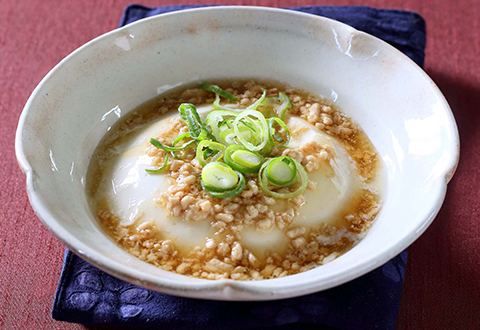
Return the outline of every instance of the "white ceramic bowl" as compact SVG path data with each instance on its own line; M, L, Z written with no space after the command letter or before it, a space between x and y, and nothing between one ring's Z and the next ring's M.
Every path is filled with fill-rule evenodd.
M254 7L215 7L176 12L142 20L106 34L84 45L63 60L42 80L29 99L20 118L16 139L16 151L19 163L27 177L28 194L34 210L49 230L76 254L101 269L117 277L148 288L180 296L224 300L268 300L297 296L334 287L360 276L378 267L401 252L423 233L438 212L444 199L447 185L455 170L459 152L459 138L454 118L442 94L426 74L408 58L392 47L378 39L333 20L291 11ZM330 263L307 272L283 278L259 281L207 280L188 277L161 270L126 253L103 233L87 206L84 184L90 157L101 138L117 120L138 105L170 87L198 80L207 81L214 78L258 78L275 80L330 97L364 129L384 161L388 175L385 203L377 220L364 239L349 252Z

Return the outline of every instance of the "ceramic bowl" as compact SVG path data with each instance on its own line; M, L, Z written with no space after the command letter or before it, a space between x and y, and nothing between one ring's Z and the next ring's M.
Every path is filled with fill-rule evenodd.
M52 233L77 255L112 275L147 288L180 296L224 300L269 300L297 296L330 288L354 279L380 266L404 250L422 234L436 216L444 199L448 182L455 171L459 153L459 139L455 122L446 100L432 81L418 66L397 50L376 38L333 20L286 10L252 7L215 7L171 13L142 20L101 36L81 47L65 58L44 78L31 95L20 118L16 138L16 152L19 163L27 178L28 195L35 212ZM216 78L258 78L278 81L325 96L335 102L362 127L377 149L385 164L387 180L383 207L375 223L364 239L350 251L332 262L303 273L282 278L257 281L209 280L188 277L161 270L128 254L106 236L88 208L85 190L85 178L92 153L102 137L118 119L143 102L170 88L199 80L207 81Z

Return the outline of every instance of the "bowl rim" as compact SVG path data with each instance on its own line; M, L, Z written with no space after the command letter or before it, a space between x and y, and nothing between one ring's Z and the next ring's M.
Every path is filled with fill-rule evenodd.
M29 201L36 214L47 228L67 247L74 253L91 264L114 276L131 283L137 284L146 288L179 296L217 300L275 300L298 296L331 288L345 283L361 276L379 267L397 255L410 245L426 230L440 210L446 194L447 185L453 176L458 165L460 152L460 146L458 129L452 111L441 91L426 73L414 62L410 58L381 39L356 29L348 25L332 19L316 15L285 9L255 6L214 6L186 9L157 15L139 20L108 32L95 38L76 49L60 61L38 84L28 99L19 118L15 141L15 151L18 163L26 177L26 184ZM182 282L147 274L105 257L78 239L61 225L42 203L40 194L36 191L34 181L34 172L23 150L22 135L26 118L29 110L42 87L56 71L73 57L91 45L115 34L120 34L133 26L148 24L148 22L170 16L183 15L187 13L209 11L228 11L230 10L261 11L282 13L326 22L327 24L335 26L362 34L381 42L383 46L392 49L405 60L414 65L416 69L438 97L448 117L449 127L453 135L449 147L449 162L444 171L439 177L444 179L431 190L436 194L436 202L432 204L428 212L429 216L419 222L414 229L386 253L381 254L372 262L365 262L349 271L342 272L342 276L323 280L321 286L315 278L298 282L287 283L273 293L271 287L259 284L276 280L246 281L225 280ZM226 294L213 298L203 296L207 292L215 291L234 292L246 292L250 298L235 299L235 295Z

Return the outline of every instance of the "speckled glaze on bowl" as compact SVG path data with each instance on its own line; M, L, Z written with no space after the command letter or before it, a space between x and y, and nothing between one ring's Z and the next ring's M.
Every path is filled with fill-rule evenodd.
M60 62L40 83L30 97L20 118L16 139L17 158L27 178L28 195L35 212L52 233L75 253L102 270L127 281L155 290L180 296L224 300L269 300L297 296L334 287L360 276L378 267L402 251L423 233L438 212L444 199L447 185L455 170L459 153L459 138L454 118L442 94L428 76L408 58L381 40L329 19L286 10L255 7L214 7L171 13L142 20L106 34L84 45ZM104 234L88 208L84 188L86 173L90 158L100 139L115 122L136 106L169 88L197 80L208 80L215 78L258 78L276 80L329 97L361 126L375 145L386 166L387 184L384 205L375 223L364 239L349 252L330 263L307 272L283 278L257 281L209 280L188 277L161 270L126 253Z

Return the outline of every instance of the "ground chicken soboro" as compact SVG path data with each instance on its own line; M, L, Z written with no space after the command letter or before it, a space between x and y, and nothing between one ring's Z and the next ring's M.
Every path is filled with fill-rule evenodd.
M108 199L98 198L99 184L108 169L104 166L115 154L117 145L126 139L143 125L171 111L175 112L180 104L186 102L197 105L210 104L214 101L213 94L202 89L192 88L150 101L133 112L107 136L97 149L89 173L89 189L92 208L108 234L124 249L140 259L166 270L186 275L208 279L228 278L242 280L275 278L302 272L332 260L350 249L365 234L380 209L380 199L376 190L372 188L379 175L380 160L374 148L360 128L334 106L318 96L282 86L250 81L219 84L228 92L238 97L238 106L245 107L257 101L264 87L269 95L277 95L281 90L288 95L293 105L289 112L293 116L298 116L329 136L336 138L347 152L361 182L361 187L337 216L334 222L320 223L316 227L300 226L295 219L308 202L306 196L309 192L323 189L315 180L310 180L306 192L284 201L266 195L259 185L257 174L246 175L246 187L237 197L218 199L213 197L199 185L202 168L195 157L195 147L187 148L177 153L180 159L170 158L167 172L169 185L153 197L155 202L163 208L169 217L181 217L184 223L209 221L211 231L204 244L190 250L180 249L155 220L136 220L126 225L120 225L123 219L116 213ZM331 146L310 141L297 148L275 149L272 154L289 156L302 164L308 173L313 173L336 155ZM242 231L246 228L256 228L260 233L275 230L284 233L286 243L281 251L273 249L257 254L242 243ZM154 137L165 144L170 144L180 134L188 131L187 126L177 115L169 119L168 129L156 132ZM144 151L153 167L162 165L165 159L165 152L148 144ZM302 134L303 127L296 127L291 134Z

